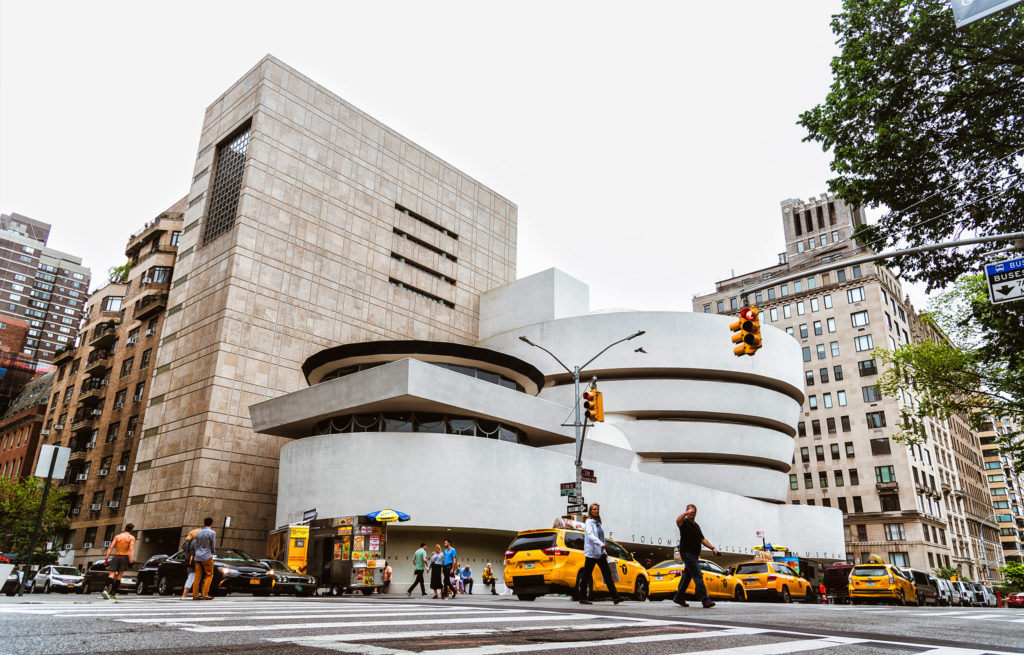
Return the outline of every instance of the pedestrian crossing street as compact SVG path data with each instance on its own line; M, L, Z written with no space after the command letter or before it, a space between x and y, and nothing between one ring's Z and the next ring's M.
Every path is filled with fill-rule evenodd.
M930 655L997 654L1001 651L938 647L919 644L687 621L685 617L662 619L527 607L476 606L426 601L372 602L328 600L288 601L228 600L196 603L162 598L132 598L111 602L74 604L59 602L0 606L0 615L46 616L54 620L86 618L191 634L193 638L219 640L215 643L275 644L368 655L406 655L413 652L434 655L485 655L502 653L585 652L596 654L626 652L642 644L645 652L668 655L677 654L778 655L812 651L816 653L873 652L923 653ZM877 608L891 613L935 615L944 611L952 617L983 620L998 617L976 611ZM845 606L832 606L828 611L845 611ZM1003 611L1008 621L1022 621Z

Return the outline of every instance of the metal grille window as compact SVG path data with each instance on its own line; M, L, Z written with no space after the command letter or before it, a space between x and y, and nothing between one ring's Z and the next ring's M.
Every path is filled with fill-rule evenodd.
M232 228L234 224L238 206L247 150L250 138L250 125L246 125L243 129L217 147L217 158L204 231L203 240L204 245Z

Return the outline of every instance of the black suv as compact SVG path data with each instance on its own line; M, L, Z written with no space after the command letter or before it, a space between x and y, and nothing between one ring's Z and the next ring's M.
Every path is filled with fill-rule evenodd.
M938 606L940 597L938 589L938 585L934 577L923 571L903 567L899 567L912 581L915 587L917 603L919 606L928 605L934 605Z

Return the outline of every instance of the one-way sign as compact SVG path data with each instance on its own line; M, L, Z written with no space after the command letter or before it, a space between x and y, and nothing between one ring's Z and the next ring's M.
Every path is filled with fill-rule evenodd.
M997 304L1024 299L1024 257L986 265L985 270L991 298L993 304Z

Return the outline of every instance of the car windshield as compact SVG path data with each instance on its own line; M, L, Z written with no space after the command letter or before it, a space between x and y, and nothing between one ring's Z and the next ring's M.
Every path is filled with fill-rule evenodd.
M798 576L798 574L792 566L788 564L779 562L775 562L773 565L777 573L787 575Z
M243 551L233 549L217 548L215 557L217 560L229 562L238 562L250 564L258 564L257 560L256 560Z
M71 567L52 567L51 574L58 575L81 575L79 571L75 568Z
M886 568L882 566L855 566L851 574L851 575L858 576L885 576L889 574Z
M551 547L555 545L557 533L553 532L542 532L530 533L518 536L507 549L514 552L533 550L541 550Z
M764 573L768 573L768 566L764 563L750 563L748 564L742 564L737 567L736 571L736 575Z
M835 568L837 569L826 569L824 574L826 579L839 578L845 579L849 573L849 569Z
M682 566L681 560L675 559L670 560L666 560L657 564L651 568L655 569L670 568Z
M276 570L285 571L295 571L289 567L282 562L277 560L260 560L265 564Z

